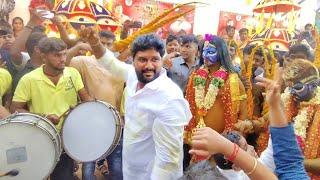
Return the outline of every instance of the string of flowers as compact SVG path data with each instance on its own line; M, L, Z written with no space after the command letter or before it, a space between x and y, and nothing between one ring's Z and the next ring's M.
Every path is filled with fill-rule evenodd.
M250 81L248 89L246 90L247 98L247 104L248 112L247 110L248 115L248 119L252 119L253 117L253 111L254 105L253 101L252 86L252 81L251 83L252 77L252 71L254 55L258 49L260 47L258 46L254 48L253 48L252 52L251 52L247 67L246 72L246 76L249 81Z
M297 137L298 142L302 150L306 149L305 148L305 144L311 142L306 142L307 138L307 130L311 121L314 116L316 109L317 105L320 105L320 87L317 87L316 91L316 95L310 101L306 102L301 102L299 111L297 113L297 108L294 103L292 96L290 94L289 88L286 88L284 93L281 96L282 101L285 102L286 115L289 120L293 120L294 124L293 125L295 133Z
M212 74L212 80L210 81L208 89L206 95L205 92L206 80L208 79L208 75L209 73L207 69L202 67L202 68L198 69L194 78L194 79L195 101L196 105L199 110L199 115L204 116L206 115L207 111L208 110L212 107L215 102L217 94L218 94L219 90L224 84L224 83L228 76L228 74L225 70L221 68L217 71Z

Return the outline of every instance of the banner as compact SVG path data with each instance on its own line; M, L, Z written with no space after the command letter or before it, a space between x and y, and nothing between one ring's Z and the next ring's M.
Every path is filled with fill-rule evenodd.
M237 31L238 31L242 28L248 27L247 26L251 17L249 15L245 15L236 13L221 11L220 10L219 23L217 33L220 37L222 37L226 35L226 30L225 30L228 25L234 26L236 30Z

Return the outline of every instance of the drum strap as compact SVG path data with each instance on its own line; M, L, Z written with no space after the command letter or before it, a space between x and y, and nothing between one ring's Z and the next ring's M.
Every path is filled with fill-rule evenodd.
M76 89L72 79L71 76L69 77L74 90L77 96L78 103L79 101L81 104L81 99Z

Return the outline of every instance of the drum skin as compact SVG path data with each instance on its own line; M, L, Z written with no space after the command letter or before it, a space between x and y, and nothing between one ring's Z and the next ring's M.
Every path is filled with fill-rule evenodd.
M111 153L119 142L121 135L122 130L121 123L121 119L118 113L112 105L99 101L91 101L77 105L74 109L70 111L64 122L62 129L62 140L64 149L67 154L72 158L77 161L82 162L88 162L95 161L99 159L104 158Z
M38 179L44 179L50 175L59 159L62 150L60 137L54 125L46 119L40 116L28 113L21 113L12 115L0 122L0 173L2 174L14 169L19 171L18 175L14 177L3 177L3 179L25 180Z

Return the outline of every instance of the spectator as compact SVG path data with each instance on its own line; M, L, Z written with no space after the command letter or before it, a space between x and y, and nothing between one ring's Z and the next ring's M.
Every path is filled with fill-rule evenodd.
M172 60L168 59L163 61L171 61L172 66L166 66L171 63L164 62L165 66L165 67L168 71L168 75L181 89L184 93L187 84L190 73L194 70L199 63L198 58L197 60L198 48L198 42L197 38L193 35L189 35L185 36L181 36L181 56L179 57L173 58Z
M307 46L303 44L295 44L290 47L289 50L288 58L285 58L283 66L285 67L287 66L296 59L301 59L310 60L311 55L310 48Z
M15 37L17 37L21 31L22 31L24 26L24 22L22 18L20 17L15 17L15 19L14 17L12 21L12 25L14 36Z

